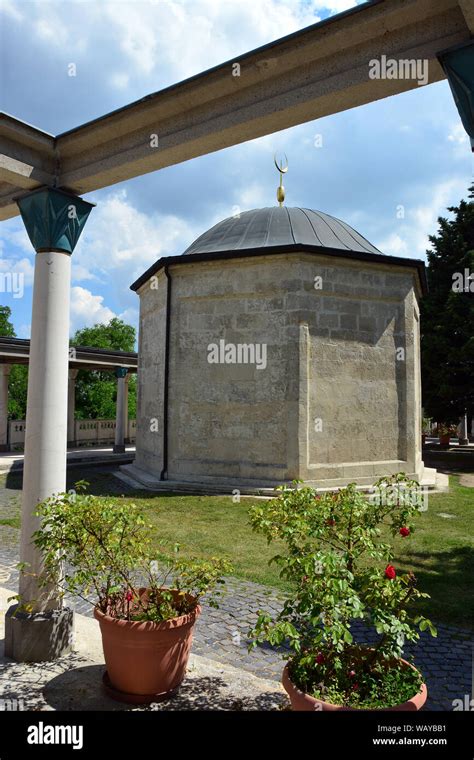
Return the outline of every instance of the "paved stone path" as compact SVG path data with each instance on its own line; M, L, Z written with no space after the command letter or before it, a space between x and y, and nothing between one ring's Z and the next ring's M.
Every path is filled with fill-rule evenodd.
M276 613L281 607L284 598L281 592L267 587L230 577L226 584L226 592L218 609L205 608L196 625L193 647L195 653L216 661L242 668L262 678L279 680L281 674L285 651L268 646L260 646L249 653L247 649L247 633L256 620L258 610ZM421 633L420 641L416 645L408 644L405 649L405 655L414 655L414 661L425 677L428 687L429 696L425 710L453 710L453 699L464 699L464 695L472 695L474 641L467 630L439 624L437 638L433 638L427 633ZM18 546L19 532L17 528L0 524L0 585L16 592L18 588L18 573L15 568L18 558ZM17 515L18 505L11 502L16 497L16 487L8 488L0 482L0 520ZM373 643L376 637L361 624L357 624L353 630L356 640L365 643ZM73 605L77 611L88 616L92 615L92 609L86 602L74 600ZM120 493L123 493L124 484L120 483Z

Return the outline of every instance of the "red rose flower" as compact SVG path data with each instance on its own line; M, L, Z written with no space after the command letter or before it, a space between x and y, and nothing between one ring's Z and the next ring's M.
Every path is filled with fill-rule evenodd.
M331 527L335 525L335 519L333 518L328 518L326 521L326 525L331 526Z
M125 597L127 602L129 602L133 599L133 595L131 591L127 591L127 592Z
M356 676L356 672L353 670L352 669L349 673L349 677L352 678L354 678Z
M391 580L395 579L396 575L396 571L393 565L388 564L385 569L385 577Z
M325 658L323 654L322 653L318 653L315 659L317 664L321 665L322 664L325 662Z
M399 532L402 537L406 537L410 534L410 530L409 528L404 526L400 528Z

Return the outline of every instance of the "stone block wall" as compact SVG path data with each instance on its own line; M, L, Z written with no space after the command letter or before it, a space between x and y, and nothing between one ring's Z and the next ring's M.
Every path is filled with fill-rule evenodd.
M139 292L140 307L139 342L138 348L139 358L139 370L137 374L137 424L136 465L141 468L159 477L163 466L163 409L166 313L167 295L167 281L163 269L155 276L143 285Z
M305 419L301 419L301 427L306 429L307 451L301 474L304 480L346 481L353 479L368 478L402 470L415 474L421 463L421 456L416 456L417 439L416 432L421 412L419 389L419 337L416 333L417 300L413 270L358 261L326 259L322 256L304 258L302 277L303 290L296 297L293 306L300 311L301 322L307 324L306 369L302 383L306 385ZM320 289L314 289L315 278L319 278Z
M286 285L290 263L286 256L227 261L201 262L172 268L172 327L170 361L169 437L169 479L213 481L217 479L251 480L257 482L279 482L297 476L297 432L296 417L298 382L292 368L297 362L297 347L291 340L291 321L285 308ZM233 345L265 344L266 348L266 368L258 369L256 364L217 364L208 362L209 346L222 340Z
M304 253L292 253L191 263L169 267L172 280L169 391L168 480L232 483L267 486L296 478L336 485L353 480L370 483L379 475L404 470L413 475L422 471L420 418L421 410L417 276L412 268L366 262ZM140 319L136 466L158 476L163 466L163 399L166 303L166 278L161 270L158 287L153 290L147 282L140 290ZM209 346L222 340L225 344L266 345L266 367L259 370L255 364L209 363ZM151 419L159 421L152 431Z

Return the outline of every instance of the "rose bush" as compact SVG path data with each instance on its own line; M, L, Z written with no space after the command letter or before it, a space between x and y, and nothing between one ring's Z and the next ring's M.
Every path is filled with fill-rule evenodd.
M53 496L38 505L37 515L41 520L41 527L33 536L33 542L41 551L43 558L43 568L39 578L40 586L54 586L61 597L68 593L95 604L100 611L115 618L131 621L152 621L156 623L191 612L205 595L210 606L217 606L219 591L224 583L223 575L230 572L231 566L226 560L214 557L206 558L182 559L179 555L179 545L161 544L159 553L152 547L151 528L142 512L134 503L122 503L115 498L93 496L83 493L88 484L82 481L76 484L76 490ZM32 572L28 566L24 565L19 569L25 574ZM24 610L28 611L28 605L18 598ZM178 593L172 595L169 586Z
M250 633L253 647L264 640L273 645L289 644L293 654L289 666L290 680L303 691L320 699L350 706L381 707L404 702L421 688L421 677L417 671L402 665L399 659L406 641L417 641L420 630L429 629L433 636L437 632L429 620L413 613L413 605L418 599L429 596L419 590L413 573L400 574L395 567L392 545L381 540L382 525L389 526L393 538L400 536L405 540L415 531L414 520L420 508L418 484L401 473L392 477L380 479L369 496L362 494L353 483L335 493L316 494L313 488L281 486L279 497L250 509L252 527L266 536L268 541L280 540L286 544L287 551L272 558L280 567L280 575L292 584L293 590L276 619L260 612L255 628ZM351 628L355 620L363 621L374 629L379 637L374 648L363 647L355 643Z

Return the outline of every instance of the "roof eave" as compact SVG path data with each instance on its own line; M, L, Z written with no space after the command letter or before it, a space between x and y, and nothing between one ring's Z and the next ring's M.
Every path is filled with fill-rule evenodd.
M295 245L271 246L255 249L235 249L223 251L194 254L183 254L175 256L161 257L138 278L129 288L135 292L154 275L164 267L175 265L206 261L221 260L300 252L330 256L347 259L387 264L395 266L415 267L418 271L421 293L426 296L428 290L425 263L421 260L359 251L355 251L300 244Z

